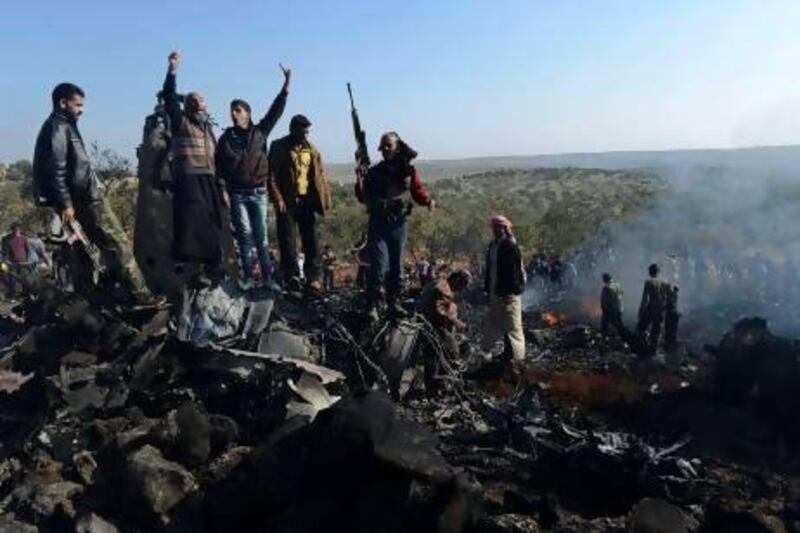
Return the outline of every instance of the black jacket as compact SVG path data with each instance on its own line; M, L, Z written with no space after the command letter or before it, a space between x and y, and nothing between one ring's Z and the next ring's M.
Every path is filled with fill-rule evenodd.
M275 99L264 117L258 124L252 124L248 130L244 131L234 127L227 128L219 140L216 151L216 170L218 178L225 183L229 190L250 190L262 187L266 187L269 174L266 140L284 111L287 99L287 91L281 91Z
M50 206L62 209L77 203L86 203L97 199L97 179L92 167L81 136L74 120L59 112L53 112L43 124L36 141L33 165L33 188L36 204L40 206Z
M525 283L522 269L521 252L519 247L516 243L509 239L502 239L498 245L497 258L497 278L495 292L497 296L501 296L519 295L523 293ZM484 288L487 294L491 294L491 244L486 253L486 268Z

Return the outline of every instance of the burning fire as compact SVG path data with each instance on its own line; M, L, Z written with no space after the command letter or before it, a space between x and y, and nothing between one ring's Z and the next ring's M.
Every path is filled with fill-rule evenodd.
M549 327L554 327L566 321L566 316L562 314L551 311L545 311L541 313L540 318L543 323Z
M581 310L589 319L594 320L598 320L601 318L602 314L601 306L597 301L592 299L585 295L581 300L580 304Z

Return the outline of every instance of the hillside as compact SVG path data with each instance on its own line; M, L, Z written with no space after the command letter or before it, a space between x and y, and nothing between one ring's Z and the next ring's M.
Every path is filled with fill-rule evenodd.
M547 155L527 155L440 160L421 160L416 164L422 175L433 181L501 169L532 169L544 167L567 167L598 168L610 170L619 169L649 169L665 176L686 173L698 168L716 168L741 171L753 170L763 172L786 174L796 173L796 169L800 168L800 145L777 146L728 149L667 150L659 151L628 151L585 153L571 153ZM330 164L327 168L331 179L344 182L354 181L352 163L340 164Z
M607 223L632 217L657 202L657 195L667 188L664 181L653 173L569 168L540 168L524 170L498 170L468 174L463 177L439 180L431 184L430 188L439 205L434 213L417 207L412 214L409 245L412 250L426 250L434 254L464 253L469 254L481 253L489 237L488 220L493 213L504 213L514 221L516 235L527 254L535 249L543 249L560 254L570 253ZM366 218L363 207L355 202L351 184L341 184L334 187L334 207L323 226L323 241L331 243L341 250L357 238L360 231L366 228Z
M494 212L506 213L515 223L517 236L526 251L544 248L556 253L567 253L576 249L584 240L607 222L626 218L653 204L656 194L664 189L664 181L652 173L569 168L560 169L541 168L524 170L496 170L436 181L430 187L441 208L430 214L426 209L418 208L412 213L409 243L411 249L427 250L435 254L458 253L474 254L482 251L489 236L486 222ZM331 244L340 251L348 250L366 228L365 207L356 202L351 184L334 184L334 207L321 224L322 242ZM15 220L20 220L33 231L43 228L41 216L28 202L28 193L23 182L9 181L0 184L0 198L6 207L0 214L0 227L6 228ZM136 184L135 178L113 181L108 194L126 230L132 231ZM270 220L270 243L276 243L274 220Z

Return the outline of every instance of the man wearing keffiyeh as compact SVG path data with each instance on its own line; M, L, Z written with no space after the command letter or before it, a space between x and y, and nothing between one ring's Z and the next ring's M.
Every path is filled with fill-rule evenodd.
M525 343L522 325L522 307L521 296L526 282L520 249L513 234L513 225L507 217L499 214L492 217L490 223L495 239L490 243L486 255L485 291L489 297L489 308L484 321L481 342L481 350L488 353L497 341L503 338L505 345L504 356L512 357L516 360L523 360L525 356Z

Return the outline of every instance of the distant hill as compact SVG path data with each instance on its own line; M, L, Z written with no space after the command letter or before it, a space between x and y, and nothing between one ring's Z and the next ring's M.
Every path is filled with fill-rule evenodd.
M429 181L458 177L468 174L482 173L500 169L529 169L543 167L572 167L606 169L644 169L654 171L666 176L683 173L697 167L730 169L742 172L756 170L761 173L794 174L800 176L800 145L728 149L669 150L661 151L629 151L543 155L531 155L420 161L416 164L419 170ZM352 164L333 164L328 167L331 179L346 183L354 180Z

